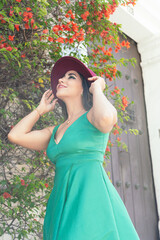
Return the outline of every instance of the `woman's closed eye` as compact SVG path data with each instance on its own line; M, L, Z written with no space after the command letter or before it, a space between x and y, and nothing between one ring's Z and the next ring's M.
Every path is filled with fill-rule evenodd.
M71 78L75 79L75 77L71 76L69 76L69 80Z

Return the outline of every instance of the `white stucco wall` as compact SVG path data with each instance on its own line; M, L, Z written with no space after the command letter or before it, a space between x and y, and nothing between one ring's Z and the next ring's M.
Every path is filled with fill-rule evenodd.
M153 175L155 187L156 194L156 198L158 209L159 221L158 225L160 234L160 13L160 0L138 0L136 6L132 7L119 7L116 11L111 17L110 20L117 23L122 24L122 31L132 39L137 42L138 50L141 56L141 64L143 77L144 87L144 92L146 107L148 125L149 137L151 152L151 158L153 169Z

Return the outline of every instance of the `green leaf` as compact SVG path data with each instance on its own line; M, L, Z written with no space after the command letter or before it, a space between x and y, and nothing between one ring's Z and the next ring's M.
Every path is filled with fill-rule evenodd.
M1 1L0 3L0 9L4 8L3 7L3 3Z
M21 67L21 63L18 61L17 60L19 67Z
M10 62L10 61L5 53L4 55L3 53L4 58L9 62Z
M13 31L14 33L14 25L11 23L9 23L9 29Z
M47 10L44 8L40 8L39 11L39 13L42 17L47 15Z

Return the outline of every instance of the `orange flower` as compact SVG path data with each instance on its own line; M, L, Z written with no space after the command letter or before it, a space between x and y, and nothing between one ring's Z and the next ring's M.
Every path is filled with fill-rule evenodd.
M120 93L120 90L116 85L115 88L114 92L118 94Z
M77 39L79 42L84 40L84 37L82 36L78 37Z
M70 2L69 0L65 0L68 5Z
M125 96L122 97L122 102L124 106L124 107L128 106L128 102Z
M117 141L120 141L121 140L118 136L117 139Z
M121 45L123 46L121 47L125 47L126 45L125 41L122 41Z
M51 29L56 33L61 30L62 30L62 27L60 25L56 25Z
M126 44L127 49L130 48L130 42L127 41Z

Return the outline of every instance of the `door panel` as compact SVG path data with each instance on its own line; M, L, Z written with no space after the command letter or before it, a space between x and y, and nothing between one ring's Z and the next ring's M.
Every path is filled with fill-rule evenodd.
M135 68L130 64L126 67L118 67L124 76L120 79L116 79L115 84L114 81L110 89L114 89L115 86L125 89L124 95L129 97L130 102L134 100L134 105L129 104L129 105L126 109L131 118L128 122L124 120L124 124L118 121L118 125L128 131L128 135L123 132L121 136L112 134L110 137L111 142L114 142L117 136L121 137L121 141L126 143L128 147L128 153L121 147L112 147L111 152L110 163L105 166L106 173L111 168L111 178L114 185L122 199L126 207L134 225L139 235L141 240L158 240L158 219L154 185L153 180L151 159L150 150L147 127L147 118L145 106L143 82L140 64L140 57L138 52L136 43L131 39L125 39L121 36L121 41L126 40L130 41L130 50L124 50L116 54L116 58L122 58L120 57L128 58L135 57L137 60L137 64ZM130 134L128 129L133 129L131 128L140 130L140 135L135 136L134 134ZM106 81L109 86L111 84L108 79Z

